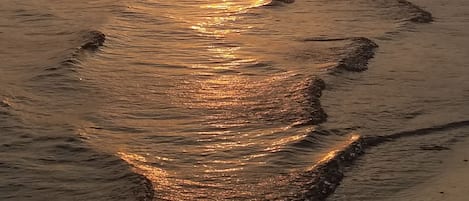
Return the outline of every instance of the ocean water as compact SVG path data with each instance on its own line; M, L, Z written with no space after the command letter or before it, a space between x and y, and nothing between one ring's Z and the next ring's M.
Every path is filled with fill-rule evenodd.
M257 0L194 0L190 1L128 0L61 1L51 0L5 0L0 6L0 200L326 200L368 200L392 198L394 192L425 180L438 166L439 152L424 149L436 145L447 146L467 135L463 129L469 125L468 33L467 29L469 4L461 0L442 1L362 0L299 0L292 2Z

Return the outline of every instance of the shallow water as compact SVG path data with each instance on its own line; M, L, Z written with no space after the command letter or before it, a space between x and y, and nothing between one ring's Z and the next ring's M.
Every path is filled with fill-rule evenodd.
M418 1L417 3L433 13L436 18L434 23L406 29L396 40L377 42L381 45L377 55L370 65L369 71L359 75L344 75L344 79L323 96L323 104L330 116L328 124L332 126L347 124L361 125L361 133L368 135L382 135L404 131L411 131L423 128L434 128L453 122L467 121L469 116L467 103L469 93L467 59L466 55L469 51L467 36L469 32L467 28L469 3L461 1ZM436 130L421 136L400 139L394 142L371 149L351 167L341 185L329 200L397 200L416 199L411 197L395 197L402 191L436 176L448 151L423 151L421 147L437 145L450 148L468 134L467 123L459 126Z
M0 199L7 200L91 199L96 200L144 200L150 196L149 186L141 175L150 180L157 200L293 199L306 190L303 183L291 181L299 175L307 178L314 175L303 174L328 157L328 153L348 143L354 131L365 135L384 135L406 130L425 128L464 119L467 115L467 91L466 87L464 32L456 29L460 24L438 21L431 25L416 25L407 20L416 15L415 11L394 0L368 1L335 0L331 1L314 0L268 6L270 2L261 0L151 1L70 1L37 0L33 1L9 1L0 8L0 117L1 140ZM351 55L357 48L350 37L369 37L381 46L368 71L356 73L341 70L329 73L345 58ZM83 48L94 29L107 35L104 46L95 51ZM327 121L315 90L315 77L325 78L327 88L321 101L328 116ZM426 43L431 39L449 36L445 43ZM462 24L468 20L463 16L459 16ZM419 54L410 57L409 52Z

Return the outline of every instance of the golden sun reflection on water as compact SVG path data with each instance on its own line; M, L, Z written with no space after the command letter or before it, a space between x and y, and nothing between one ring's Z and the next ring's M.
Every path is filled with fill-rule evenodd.
M318 166L331 160L335 158L339 152L343 150L350 145L360 139L361 136L359 134L353 133L352 133L348 140L338 145L331 150L326 153L310 168L309 167L310 170L314 169Z
M195 30L203 34L218 37L224 37L231 33L239 33L244 31L238 27L236 28L229 28L232 26L228 25L238 20L238 14L242 13L247 12L248 9L259 7L267 4L270 1L260 0L253 1L247 2L242 2L230 0L224 0L221 2L208 4L200 6L201 9L211 13L200 18L195 18L195 20L188 22L191 24L190 28Z
M251 8L253 8L265 5L269 3L271 1L263 0L259 0L249 1L244 4L241 4L232 0L223 0L222 2L209 4L206 5L202 5L201 8L212 8L216 9L229 11L236 12L242 11Z
M246 91L247 90L246 81L239 76L233 75L225 75L227 76L216 77L211 79L198 81L194 83L193 82L187 83L188 90L190 90L192 99L191 101L181 103L191 108L219 109L227 108L227 107L231 108L244 105L250 103L242 101L242 98L247 96Z
M172 200L183 200L192 199L194 195L181 193L184 191L184 186L196 186L202 188L222 188L222 184L204 183L196 182L191 180L183 179L179 179L174 176L169 172L155 166L147 165L148 161L145 157L134 153L118 152L117 155L122 159L134 167L134 171L144 176L152 182L155 190L163 190L168 194L164 195L157 195L161 198ZM211 172L217 172L215 169ZM203 191L201 188L201 192L203 195ZM224 172L219 170L218 172Z
M159 181L158 182L158 184L164 186L169 186L174 185L172 184L174 183L169 180L169 175L165 170L152 166L143 164L147 162L146 158L137 154L128 153L122 152L118 152L117 155L122 159L128 163L135 167L135 171L143 175L153 182Z
M199 132L184 128L184 120L157 120L158 123L182 129L170 135L179 135L183 138L197 133L198 137L193 144L183 144L175 148L171 147L166 149L176 152L174 156L169 156L176 161L165 161L155 153L148 155L139 151L126 150L118 152L118 156L133 166L136 172L143 175L153 182L156 192L162 192L166 194L157 196L163 199L174 200L197 200L201 196L226 197L251 193L251 189L242 189L236 184L245 182L253 186L257 186L257 174L264 167L269 167L269 154L276 152L287 145L304 139L307 135L302 132L290 135L291 126L281 122L262 130L262 124L273 123L270 119L285 110L289 110L291 103L278 102L283 98L278 90L287 90L281 83L294 75L287 73L280 73L268 77L254 75L251 70L259 66L256 70L270 67L269 63L264 64L257 54L253 54L236 38L246 30L252 28L256 24L244 24L242 13L252 8L261 6L271 2L263 0L249 1L223 0L225 1L200 6L200 12L183 13L177 18L183 21L182 26L197 35L197 41L184 43L177 47L181 49L197 47L203 59L197 60L189 60L183 65L191 67L189 75L183 80L176 80L173 88L169 87L170 103L176 108L180 107L194 113L203 111L202 115L189 119L201 125L205 132ZM136 120L126 120L129 124L149 127L157 121L149 121L143 125L141 119ZM233 132L240 128L241 132ZM247 45L253 41L247 41ZM264 140L261 136L267 136Z
M199 8L203 14L194 14L193 16L187 17L184 21L188 24L189 28L195 31L198 35L203 37L207 40L207 44L202 48L206 48L208 59L201 63L187 64L193 68L199 68L222 70L227 70L239 67L246 64L255 63L257 59L246 55L240 56L241 47L237 43L233 44L231 39L239 37L244 32L254 27L251 25L239 21L243 18L241 14L246 12L250 9L264 5L271 1L260 0L250 1L222 0L224 1L200 5Z

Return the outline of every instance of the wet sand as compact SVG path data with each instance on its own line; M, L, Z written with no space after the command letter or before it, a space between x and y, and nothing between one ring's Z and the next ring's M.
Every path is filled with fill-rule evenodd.
M451 147L451 150L447 152L447 157L442 160L442 167L439 173L434 177L414 187L401 192L395 197L401 200L426 201L464 201L468 200L469 194L468 190L469 186L469 140L466 139L464 142L461 142Z
M444 150L445 154L441 159L441 168L437 168L437 174L429 179L421 182L421 183L403 191L396 193L396 196L388 200L401 200L424 201L465 201L469 200L469 139L465 138L451 146L448 146L449 150ZM458 22L464 24L457 16L468 16L453 14L468 7L467 4L460 1L452 1L447 3L446 5L440 1L431 3L423 1L415 1L418 5L423 5L433 13L439 16L439 22L437 22L433 25L440 26L445 25L461 32L467 32L467 29L458 26ZM458 60L457 57L448 59L453 61ZM451 39L456 41L457 39Z

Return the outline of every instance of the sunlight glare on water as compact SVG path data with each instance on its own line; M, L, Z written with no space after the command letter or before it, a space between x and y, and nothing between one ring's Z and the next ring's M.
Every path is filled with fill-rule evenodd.
M97 136L99 143L112 139L112 147L118 150L118 156L134 166L136 170L152 180L159 198L171 200L206 199L225 199L233 196L252 197L250 188L257 188L260 179L278 171L287 173L291 170L274 169L266 171L271 165L269 161L283 161L282 157L278 158L269 155L283 150L285 145L303 140L311 128L292 128L291 124L301 120L294 116L303 109L283 100L289 90L300 91L303 86L289 86L286 82L296 75L290 72L259 74L256 68L250 67L262 62L256 53L246 51L238 37L251 29L255 29L257 24L241 23L237 20L245 20L248 10L264 5L265 1L227 1L213 2L202 1L194 3L177 3L183 10L164 10L163 14L176 21L172 25L161 24L159 28L149 21L136 27L123 21L115 23L126 26L129 30L136 29L149 33L153 30L167 29L166 26L176 26L185 33L174 34L192 35L193 39L187 40L153 40L151 35L145 34L142 39L148 42L125 48L125 52L110 45L105 51L111 55L123 55L123 59L99 60L101 66L112 66L116 63L134 66L125 81L114 73L104 70L100 80L106 79L105 84L110 92L120 97L121 103L109 102L104 104L103 119L113 119L106 123L102 122L93 127L112 127L98 130L87 130ZM136 6L132 5L129 9L145 7L145 13L160 13L157 7L140 5ZM165 53L156 46L151 46L162 42L174 47L172 52ZM176 76L167 74L164 68L170 68L176 72ZM172 63L181 66L175 69L163 65ZM298 101L303 101L303 94L297 94ZM161 65L163 69L151 68L152 65ZM148 78L146 83L139 82L144 77ZM163 38L170 33L161 32ZM136 130L134 134L125 132ZM127 36L136 34L130 31ZM141 57L144 62L137 62ZM143 54L141 45L145 46ZM291 118L284 119L285 114ZM118 33L113 37L120 37ZM93 76L101 74L97 72Z
M46 183L51 191L69 193L71 189L53 190L67 185L92 199L105 193L118 197L120 192L133 192L139 177L124 168L129 164L153 183L156 198L164 200L225 200L286 199L290 194L300 192L299 184L291 183L291 177L335 156L339 150L350 143L348 132L351 128L345 126L330 132L318 125L325 117L318 98L321 94L317 89L315 78L335 66L350 49L351 37L369 37L386 36L397 27L396 20L380 11L380 5L364 0L358 2L318 0L300 1L291 4L275 3L265 0L190 0L173 1L151 0L97 0L93 1L15 0L0 7L0 42L2 46L0 57L7 67L1 68L0 125L8 135L16 138L5 137L23 149L25 157L38 159L33 164L46 170L50 161L68 161L68 170L56 175L71 180ZM15 168L8 169L11 176L29 174L24 180L11 179L7 185L30 197L49 195L37 190L35 185L20 189L26 181L43 180L44 171L24 168L18 173ZM102 33L106 37L104 44L95 50L84 50L83 45L89 43L91 33ZM101 186L106 177L114 178L102 192L82 186ZM91 172L98 175L91 176L82 184L76 184L80 175L87 175ZM15 156L15 149L0 147L11 152L11 156ZM29 150L47 150L40 154ZM14 162L14 157L3 157Z
M278 28L276 20L294 20L304 23L305 13L317 14L308 11L291 14L277 14L264 7L268 1L224 1L162 2L129 2L125 9L128 15L114 19L105 29L111 39L103 51L103 58L89 62L88 66L101 66L90 73L85 72L90 80L103 88L107 96L100 100L99 118L93 122L95 129L85 129L94 136L92 143L109 145L119 156L153 181L158 198L172 200L222 199L239 198L251 199L263 197L273 192L265 185L277 177L306 169L317 162L323 145L314 146L315 142L309 134L315 130L314 125L307 124L314 114L306 89L318 68L333 63L335 58L328 45L318 44L323 54L306 55L307 60L300 59L293 55L311 48L297 39L303 33L297 32L298 26L284 24ZM323 27L308 25L303 34L314 33ZM130 19L134 16L141 21L138 26ZM288 9L288 6L279 6L274 9ZM317 24L321 21L309 21ZM303 143L312 145L303 147Z

